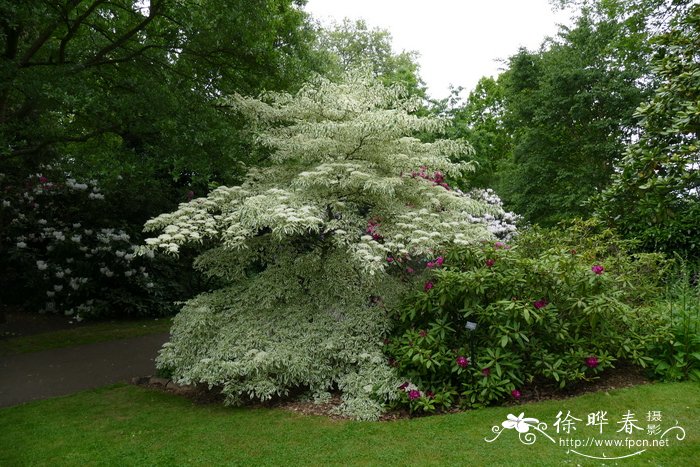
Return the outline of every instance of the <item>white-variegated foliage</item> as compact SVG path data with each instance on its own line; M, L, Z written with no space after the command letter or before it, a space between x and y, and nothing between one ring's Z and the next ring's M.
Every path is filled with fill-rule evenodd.
M196 199L148 222L146 228L159 234L147 241L148 247L176 254L183 243L202 243L209 248L197 259L197 267L230 283L229 287L190 300L175 320L171 340L160 354L159 365L170 368L182 382L202 382L221 387L231 403L249 396L263 400L299 388L309 388L317 397L335 386L343 390L343 412L362 418L375 418L383 402L395 397L397 382L382 353L382 338L391 325L386 312L410 286L403 274L394 274L397 263L386 258L429 258L448 245L489 239L504 216L499 204L483 194L474 197L430 180L435 172L454 177L473 167L463 161L471 150L467 143L452 141L421 142L413 135L439 130L444 121L415 115L416 102L402 98L400 89L385 87L356 72L339 85L320 78L294 95L271 93L257 99L235 96L229 100L251 124L262 152L270 155L266 166L250 170L242 186L217 188L205 198Z

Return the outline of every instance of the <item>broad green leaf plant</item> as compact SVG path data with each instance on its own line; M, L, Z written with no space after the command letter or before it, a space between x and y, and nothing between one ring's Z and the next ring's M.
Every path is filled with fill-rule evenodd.
M307 389L316 400L327 399L329 390L340 389L343 394L342 412L360 419L377 419L385 402L398 398L399 381L382 352L383 339L392 325L388 312L421 276L414 266L451 245L468 244L514 231L513 217L503 212L498 198L487 192L468 194L451 188L447 182L474 168L465 159L472 149L466 142L446 140L424 143L411 135L441 130L447 124L442 119L414 115L420 101L405 96L401 88L384 86L362 71L353 71L339 84L319 77L295 94L269 93L258 99L235 96L228 101L251 125L261 154L267 154L267 166L251 168L241 186L221 187L147 223L146 229L155 233L145 248L175 254L187 243L202 244L203 252L195 264L210 276L220 278L228 285L190 300L176 318L171 337L159 356L158 365L171 371L177 381L188 383L204 383L221 389L230 404L251 398L265 400Z

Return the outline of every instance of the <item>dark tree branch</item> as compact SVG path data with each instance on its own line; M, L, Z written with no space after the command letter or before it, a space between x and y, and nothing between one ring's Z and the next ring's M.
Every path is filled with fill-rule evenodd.
M74 19L67 32L65 36L61 40L59 48L59 63L65 63L65 51L67 44L75 35L77 31L85 19L92 14L97 7L105 2L105 0L97 0L90 5L86 11L78 17Z
M23 68L41 48L52 35L57 27L62 23L59 19L48 26L31 45L24 54L20 60L19 66ZM80 4L82 0L72 0L66 5L65 12L66 15L72 10Z
M126 42L143 29L158 16L158 12L163 3L154 1L151 3L149 15L131 29L125 33L114 42L98 51L95 56L82 65L86 68L102 61L102 60L106 55L124 45Z
M60 143L79 142L85 142L95 137L109 132L113 132L117 130L119 126L113 125L109 127L102 128L80 136L67 136L44 141L36 146L16 150L11 152L10 155L14 157L23 156L36 153L54 144Z

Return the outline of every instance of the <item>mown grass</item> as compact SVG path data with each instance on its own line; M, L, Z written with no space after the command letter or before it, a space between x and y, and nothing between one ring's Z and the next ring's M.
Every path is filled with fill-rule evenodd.
M169 317L160 319L154 319L131 321L119 321L90 324L70 329L53 331L25 336L13 337L0 340L0 355L8 355L39 351L80 345L164 332L168 332L173 323Z
M81 465L207 465L509 465L547 466L562 465L696 465L700 455L700 405L698 401L698 383L669 383L646 385L603 393L593 393L572 399L477 410L456 414L386 422L339 421L317 416L305 416L279 409L234 409L216 405L197 405L184 398L138 387L116 386L0 410L0 465ZM639 425L646 428L648 411L660 411L663 418L659 424L665 429L677 423L686 430L685 440L679 441L670 434L670 446L650 448L640 455L624 460L591 460L568 452L568 448L554 444L541 435L532 446L522 444L514 430L505 430L495 442L487 443L484 438L493 436L491 429L505 420L508 413L522 413L549 423L547 433L558 439L552 423L560 410L580 418L574 437L584 439L591 434L599 438L622 439L626 436L617 423L629 409L635 414ZM593 427L585 427L587 413L607 410L610 425L606 426L601 437ZM626 448L579 448L580 452L611 457L634 452ZM637 439L658 438L641 433L633 435Z

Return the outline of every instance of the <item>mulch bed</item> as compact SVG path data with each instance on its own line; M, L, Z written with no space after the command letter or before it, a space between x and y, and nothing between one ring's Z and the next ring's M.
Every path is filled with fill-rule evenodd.
M548 385L532 385L521 390L522 395L521 402L530 402L566 399L588 393L601 392L651 383L649 379L645 376L643 370L634 366L621 365L617 368L608 370L596 380L588 382L583 382L564 390ZM250 402L244 406L251 408L278 408L300 414L322 416L337 420L348 419L333 412L341 403L341 397L339 393L333 393L330 402L318 404L311 401L296 400L293 395L287 398L277 399L263 403L257 402ZM209 390L206 385L180 387L169 380L161 378L145 377L135 379L131 383L176 394L187 398L198 404L222 403L224 398L216 388ZM410 414L407 409L390 411L382 415L380 421L388 421L428 416L433 414ZM456 408L440 414L461 412L465 409ZM515 402L509 405L519 405Z

